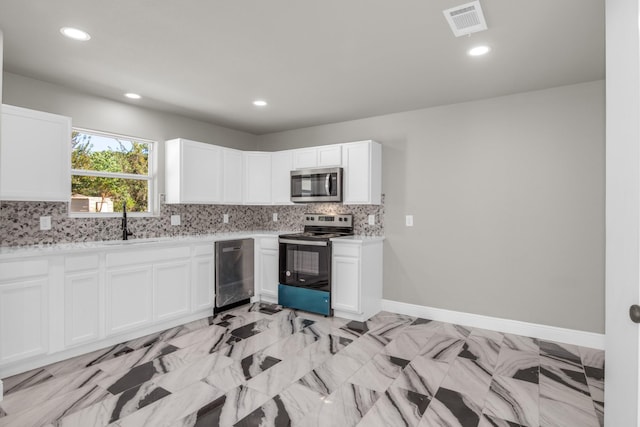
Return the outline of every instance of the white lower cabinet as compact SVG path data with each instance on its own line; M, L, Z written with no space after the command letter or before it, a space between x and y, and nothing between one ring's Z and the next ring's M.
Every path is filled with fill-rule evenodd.
M106 330L108 336L142 326L150 322L152 318L152 283L153 271L152 266L150 264L132 267L107 269L106 276Z
M69 347L97 340L100 334L99 323L101 310L100 303L100 282L99 255L94 254L85 256L68 256L65 260L64 293L64 347Z
M383 243L382 239L364 239L360 240L346 238L342 242L338 239L332 241L333 252L332 261L332 306L335 316L363 321L380 311L382 295L382 265Z
M279 266L278 237L265 237L255 238L256 244L256 248L255 252L256 256L255 263L256 293L262 301L277 303L278 298Z
M153 270L154 320L163 320L187 314L190 310L191 285L190 278L190 259L178 261L161 263L153 266Z
M192 250L192 310L196 311L213 307L215 300L215 271L214 242L208 244L195 246Z
M48 328L49 312L48 308L49 266L47 259L32 259L24 262L18 261L0 263L0 364L3 364L47 353L49 339Z

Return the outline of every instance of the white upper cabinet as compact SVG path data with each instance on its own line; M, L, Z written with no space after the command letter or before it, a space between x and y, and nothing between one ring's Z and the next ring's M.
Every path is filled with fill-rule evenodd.
M291 201L291 182L290 173L293 168L293 151L291 150L276 152L271 153L272 175L272 203L276 205L282 205L293 204Z
M244 162L244 203L249 205L256 204L271 204L271 153L265 152L243 152Z
M314 148L301 149L293 150L293 169L304 169L317 167L317 148L313 147Z
M298 169L340 167L344 168L343 185L344 191L343 204L381 204L381 145L371 140L273 152L243 151L182 139L166 141L165 157L166 161L165 178L166 203L270 205L292 205L290 198L290 171Z
M165 142L165 181L166 203L175 203L213 204L222 202L222 183L223 177L222 170L223 150L220 146L182 139L176 139Z
M223 186L222 203L227 204L242 204L243 200L243 156L242 151L228 148L223 148Z
M381 204L381 145L373 141L363 141L351 143L343 144L343 165L344 169L343 182L344 195L343 199L343 203L348 204L372 204L377 205Z
M331 145L315 147L293 150L293 169L323 168L324 167L338 167L342 165L342 144L334 144L336 145Z
M323 146L317 147L317 151L318 167L337 167L342 166L342 144L334 145Z
M40 201L69 201L71 192L70 172L71 168L70 150L71 142L71 118L7 105L2 105L2 121L0 141L0 199L5 200Z

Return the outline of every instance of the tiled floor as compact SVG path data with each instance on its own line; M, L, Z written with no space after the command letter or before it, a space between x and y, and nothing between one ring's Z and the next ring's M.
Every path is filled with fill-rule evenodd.
M213 318L187 324L156 334L5 379L5 400L0 403L0 426L176 426L452 426L540 426L603 426L604 353L596 350L382 312L364 323L324 317L285 309L275 313L256 303Z

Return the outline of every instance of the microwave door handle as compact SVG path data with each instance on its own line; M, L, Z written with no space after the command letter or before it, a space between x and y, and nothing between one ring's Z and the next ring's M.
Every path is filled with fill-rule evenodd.
M327 174L325 180L325 187L326 195L329 196L331 195L331 174Z

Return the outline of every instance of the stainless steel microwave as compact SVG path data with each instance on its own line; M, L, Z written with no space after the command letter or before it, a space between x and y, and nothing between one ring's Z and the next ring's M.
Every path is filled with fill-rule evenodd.
M320 169L315 169L297 170L291 171L291 201L295 203L336 202L341 202L343 199L343 190L342 186L343 180L343 172L342 168L324 168Z

